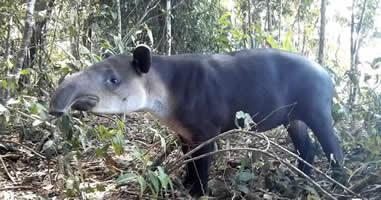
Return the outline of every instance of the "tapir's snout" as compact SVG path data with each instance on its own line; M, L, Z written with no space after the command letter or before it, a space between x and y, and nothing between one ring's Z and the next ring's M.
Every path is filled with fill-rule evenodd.
M78 82L72 79L63 82L58 88L52 97L50 103L49 110L49 114L59 117L65 113L71 108L82 111L90 111L99 101L99 97L89 93L90 89L86 84L78 84Z

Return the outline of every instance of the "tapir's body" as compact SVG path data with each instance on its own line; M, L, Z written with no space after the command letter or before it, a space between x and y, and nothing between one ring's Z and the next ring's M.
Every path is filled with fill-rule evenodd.
M235 128L235 114L239 111L250 113L257 125L255 130L264 131L285 124L296 148L303 159L312 163L314 155L310 139L307 133L307 125L314 132L328 157L332 154L336 160L341 161L343 156L337 140L333 133L331 114L331 104L334 88L330 78L323 68L299 55L272 49L254 49L222 54L208 55L151 56L149 50L145 47L138 47L135 51L133 56L115 56L98 63L84 71L65 80L61 85L52 99L51 106L51 113L58 114L65 112L72 104L74 109L106 113L125 113L144 110L150 111L161 119L178 133L185 144L183 151L187 151L196 145L222 132ZM206 157L188 165L188 172L186 183L192 184L191 193L197 197L206 191L210 157ZM191 156L203 154L213 150L213 144L209 144ZM300 163L299 168L309 174L310 168Z
M261 131L267 130L286 123L296 119L316 118L320 109L330 110L333 93L333 85L329 76L320 66L307 60L301 56L273 49L255 49L231 53L212 55L192 55L164 57L160 56L152 58L152 69L154 75L159 75L173 97L175 114L171 116L180 121L191 123L196 127L202 123L209 122L217 125L221 131L226 131L235 127L234 122L236 111L243 111L251 114L256 122L263 121L256 127ZM268 120L263 120L266 116Z

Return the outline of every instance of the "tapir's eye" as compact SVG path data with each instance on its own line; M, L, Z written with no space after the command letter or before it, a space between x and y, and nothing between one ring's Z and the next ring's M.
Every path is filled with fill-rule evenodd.
M107 86L111 88L112 89L116 88L118 85L119 87L120 81L118 78L114 77L111 77L106 80Z
M113 84L119 84L120 81L118 79L114 78L111 78L107 81Z

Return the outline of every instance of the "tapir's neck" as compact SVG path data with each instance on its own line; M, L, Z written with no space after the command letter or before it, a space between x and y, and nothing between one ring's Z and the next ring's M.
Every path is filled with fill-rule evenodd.
M147 106L146 110L153 113L163 120L171 120L177 109L176 107L182 105L187 102L177 102L179 101L190 100L183 98L192 84L197 84L194 80L189 82L189 76L197 76L194 74L205 74L200 70L205 70L200 65L200 60L191 59L191 57L185 56L152 56L152 64L151 68L147 74L143 74L145 81L146 90L148 94L147 99Z
M171 103L168 88L164 83L156 70L151 69L149 73L143 75L145 80L145 86L147 94L146 108L143 110L145 110L155 115L161 119L163 120L167 120L170 118L171 112Z

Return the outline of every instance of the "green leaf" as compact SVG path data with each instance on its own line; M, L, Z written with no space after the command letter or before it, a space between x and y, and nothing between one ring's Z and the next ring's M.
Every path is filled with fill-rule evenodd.
M9 69L12 69L14 65L13 64L9 59L6 61L6 65L7 65Z
M147 184L147 183L142 176L138 176L137 179L140 185L140 193L142 196L145 190L146 190Z
M266 38L266 40L271 46L273 48L279 49L279 45L274 41L274 37L270 35L269 34Z
M241 159L240 164L241 165L240 168L240 172L244 172L242 171L248 166L249 158L248 153L245 153L244 157Z
M121 134L125 133L125 127L124 123L120 120L117 120L117 123L121 131Z
M69 26L68 30L69 28L69 32L71 36L75 36L77 32L76 30L73 26Z
M116 184L118 185L122 184L127 183L132 180L136 178L138 176L134 173L129 173L125 174L121 176L116 180Z
M220 17L219 22L222 23L226 23L226 22L230 24L229 20L228 22L227 19L227 18L231 17L231 14L229 13L225 13L227 14L224 14Z
M21 75L26 75L30 73L31 72L31 68L28 68L23 70L18 74Z
M102 184L96 184L95 188L97 189L95 190L102 192L106 191L106 189L104 185Z
M102 125L101 124L98 128L99 134L103 142L105 140L107 133L107 132L104 126Z
M153 46L154 39L153 41L153 37L152 30L147 26L149 25L145 25L144 28L146 30L149 40L150 38L150 42Z
M135 148L134 147L133 152L134 157L142 161L143 161L142 153L141 153L139 149Z
M244 171L240 173L239 176L239 181L246 182L254 178L253 174L249 171Z
M102 47L105 49L109 49L110 48L109 44L105 42L106 43L102 43Z
M43 106L42 104L38 103L36 103L36 105L35 103L31 109L31 114L35 114L39 116L42 120L47 120L48 118L48 109Z
M154 137L158 137L160 138L160 142L161 146L165 152L166 150L166 142L164 137L160 134L159 133L158 131L152 128L149 128L149 131L150 129L153 133L154 131Z
M122 136L118 134L116 134L116 135L112 137L111 143L113 148L115 152L118 156L122 154L123 152L124 154L124 141Z
M69 73L69 69L66 65L65 67L63 67L60 69L62 73L67 74Z
M243 184L238 184L240 185L237 185L238 190L246 194L250 193L249 192L249 190L248 186Z
M290 28L287 33L285 38L284 39L282 43L282 49L286 51L294 51L292 52L296 51L296 48L293 47L292 42L293 38L293 34Z
M168 175L164 172L164 168L163 168L160 166L158 167L159 173L158 177L161 183L163 188L164 188L165 192L167 191L169 180L170 180Z
M114 21L115 20L117 19L117 13L115 12L111 12L111 15Z
M3 88L7 88L8 83L7 82L6 80L2 80L2 86Z
M35 106L33 106L30 111L31 114L37 114L37 107Z
M309 200L318 200L321 198L312 194L308 194L306 199Z
M107 144L101 148L100 147L96 148L96 156L100 158L103 158L107 156L108 155L107 153L110 146L111 145Z
M63 134L64 135L66 140L70 140L72 139L73 131L73 123L68 115L63 115L58 121L58 126L60 130Z
M155 173L154 173L151 171L149 171L149 177L152 184L154 188L154 191L156 194L159 193L160 189L160 185L159 180Z

